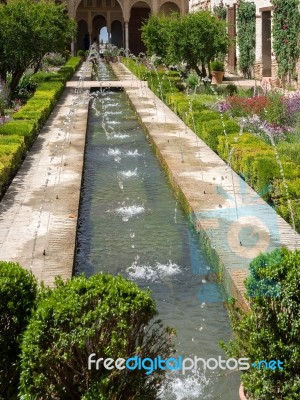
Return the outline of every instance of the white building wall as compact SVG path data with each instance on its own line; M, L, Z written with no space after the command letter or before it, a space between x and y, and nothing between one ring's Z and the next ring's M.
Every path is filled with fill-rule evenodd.
M262 9L272 8L271 0L254 0L256 7L256 41L255 58L254 73L257 78L262 78L262 39L263 35L262 18L262 11L267 11ZM209 4L209 8L212 10L215 5L217 6L222 3L226 6L231 7L235 5L237 6L237 1L235 0L197 0L190 0L189 3L190 7L190 11L196 11L207 7L207 4ZM272 77L276 77L276 62L272 52ZM237 59L239 53L238 48L236 49Z

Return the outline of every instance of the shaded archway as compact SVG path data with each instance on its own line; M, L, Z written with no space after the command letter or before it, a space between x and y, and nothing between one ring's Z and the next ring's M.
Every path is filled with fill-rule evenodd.
M232 7L228 7L227 13L228 35L228 36L230 40L230 44L228 50L228 64L227 66L228 72L234 74L236 69L237 60L236 55L236 7L234 4Z
M123 29L122 24L120 21L116 20L112 22L111 27L111 43L116 46L120 48L121 47L123 47Z
M131 9L129 24L129 48L132 53L137 55L141 52L145 52L145 47L141 39L141 33L140 28L141 30L142 25L149 17L151 11L149 5L144 2L140 1L135 3Z
M83 50L87 50L89 47L89 42L88 25L86 21L82 20L78 21L77 40L77 44L76 49L77 51L82 49Z
M180 10L177 4L168 1L161 5L159 12L160 13L166 15L171 15L173 13L180 13Z
M262 76L265 77L271 77L272 75L272 62L271 57L272 53L271 42L272 31L271 26L271 11L267 10L269 11L263 11L262 14Z
M93 18L92 27L92 41L96 41L99 42L99 38L100 32L102 28L107 27L106 19L105 17L101 15L98 15Z
M106 44L110 42L110 39L107 27L105 26L100 29L100 34L99 38L100 40L100 44Z

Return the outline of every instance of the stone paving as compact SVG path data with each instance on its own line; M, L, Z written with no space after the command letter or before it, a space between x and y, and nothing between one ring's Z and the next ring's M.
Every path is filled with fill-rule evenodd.
M83 93L77 93L77 89L66 88L60 100L41 131L0 204L0 259L9 261L18 262L24 267L32 271L37 278L46 284L53 285L55 276L59 275L66 280L72 276L77 222L84 152L88 107L88 96Z

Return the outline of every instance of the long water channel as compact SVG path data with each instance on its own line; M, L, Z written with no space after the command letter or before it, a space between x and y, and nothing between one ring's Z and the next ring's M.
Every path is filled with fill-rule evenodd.
M125 93L120 90L102 90L92 93L90 105L81 202L77 239L76 273L84 273L88 276L100 272L119 273L138 284L142 288L149 287L152 291L161 318L166 325L174 327L177 331L175 346L178 355L185 357L217 358L226 356L217 343L221 340L228 340L232 335L227 312L222 301L221 290L214 278L212 266L208 264L199 244L198 236L190 225L169 184L165 173L155 155L147 139L147 134L143 129ZM213 399L238 400L239 375L237 371L207 370L200 370L195 374L191 373L183 375L173 372L168 374L161 399L170 400ZM100 67L100 80L112 79L111 73L106 65Z

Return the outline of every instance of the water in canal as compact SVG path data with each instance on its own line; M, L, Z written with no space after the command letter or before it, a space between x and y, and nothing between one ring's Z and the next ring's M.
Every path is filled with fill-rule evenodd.
M90 106L81 204L77 242L76 272L91 275L101 271L116 274L120 273L125 277L137 283L141 288L150 287L157 305L160 317L166 325L175 327L177 331L176 344L177 355L208 358L222 356L227 357L218 345L219 340L228 340L231 335L228 315L221 300L220 289L213 278L212 270L199 246L197 235L189 224L183 211L177 202L164 171L155 156L135 113L131 107L125 93L121 91L103 90L93 95ZM239 375L237 372L216 370L180 375L177 371L168 374L161 399L170 400L209 399L238 400Z

